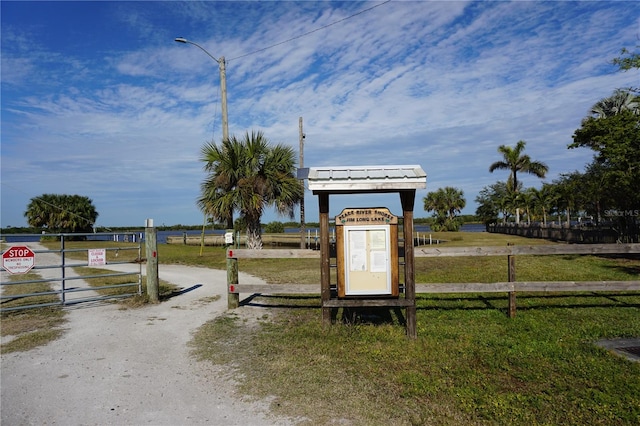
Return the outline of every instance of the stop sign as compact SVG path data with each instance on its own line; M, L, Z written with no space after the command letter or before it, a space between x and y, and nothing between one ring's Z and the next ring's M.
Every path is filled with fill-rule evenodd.
M35 263L35 253L29 248L25 246L13 246L6 250L2 255L2 265L5 270L12 274L23 274L32 269Z

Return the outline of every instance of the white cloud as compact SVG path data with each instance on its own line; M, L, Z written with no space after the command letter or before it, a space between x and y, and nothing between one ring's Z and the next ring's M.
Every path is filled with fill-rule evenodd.
M76 192L94 199L106 226L141 223L142 218L154 216L159 223L198 223L202 220L195 204L203 174L198 157L203 143L221 136L219 65L194 46L175 43L173 37L184 36L200 44L216 58L226 56L230 131L238 135L252 129L262 129L270 140L298 147L298 117L304 117L305 166L376 164L421 164L428 174L428 191L443 186L461 187L467 198L467 211L472 213L478 190L506 176L488 173L488 166L498 159L497 146L527 140L527 154L550 165L549 181L560 173L581 169L592 156L587 150L566 150L572 135L591 105L618 87L637 85L637 73L617 73L609 63L622 47L635 45L639 6L632 3L448 2L392 2L300 38L295 37L348 17L373 3L226 3L222 2L103 3L104 28L112 28L108 34L97 27L89 42L60 46L48 42L47 33L64 34L75 17L45 22L24 22L2 9L2 224L19 224L27 199L48 192ZM314 220L314 199L308 195L308 220ZM525 185L539 185L540 179L524 177ZM362 202L380 205L366 196ZM125 39L113 38L114 30Z

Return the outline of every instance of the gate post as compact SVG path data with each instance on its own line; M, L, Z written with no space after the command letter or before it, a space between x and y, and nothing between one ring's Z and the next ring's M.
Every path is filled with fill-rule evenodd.
M159 301L158 261L157 252L157 230L153 225L153 219L147 219L145 225L145 240L146 256L147 260L146 265L146 284L148 297L150 303L158 303Z

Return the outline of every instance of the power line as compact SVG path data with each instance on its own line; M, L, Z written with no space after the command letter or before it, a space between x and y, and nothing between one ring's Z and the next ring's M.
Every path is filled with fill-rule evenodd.
M227 60L227 62L242 58L248 56L265 51L272 48L309 35L314 33L325 29L342 22L374 9L381 6L391 2L391 0L387 0L383 2L368 8L355 13L351 15L326 25L294 37L288 39L263 48L238 56Z

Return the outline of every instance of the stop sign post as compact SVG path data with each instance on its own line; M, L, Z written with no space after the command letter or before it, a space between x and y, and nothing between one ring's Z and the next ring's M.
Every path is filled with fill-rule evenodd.
M2 255L2 265L5 270L12 274L24 274L31 270L35 263L35 254L29 247L23 246L14 246L7 249Z

